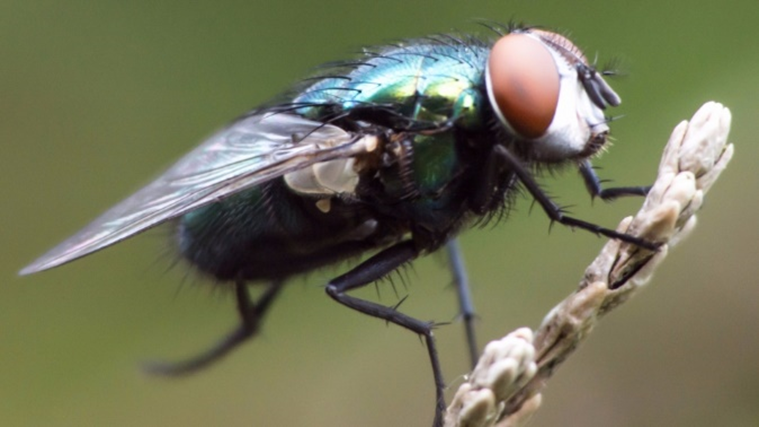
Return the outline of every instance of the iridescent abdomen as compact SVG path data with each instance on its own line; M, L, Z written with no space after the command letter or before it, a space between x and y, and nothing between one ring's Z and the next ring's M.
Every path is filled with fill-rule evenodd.
M358 254L378 246L378 242L368 236L377 230L369 215L359 206L348 206L335 200L328 215L320 211L312 199L301 197L289 190L282 180L278 179L239 193L220 201L198 209L180 218L178 222L178 241L180 253L199 270L220 280L275 280L311 270Z

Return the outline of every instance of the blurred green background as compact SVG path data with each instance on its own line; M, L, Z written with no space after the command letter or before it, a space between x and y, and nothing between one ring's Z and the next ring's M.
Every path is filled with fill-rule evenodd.
M417 336L340 307L324 295L322 285L335 271L319 272L292 282L275 306L260 337L208 371L175 381L141 374L138 364L151 359L178 359L203 349L235 324L233 300L180 266L172 268L165 231L154 231L60 269L29 277L16 277L17 270L143 184L219 126L278 93L321 62L344 58L364 45L458 29L484 32L470 18L515 19L568 31L575 42L603 64L616 57L627 76L611 81L625 102L613 112L625 117L613 124L614 146L598 163L602 176L621 184L650 183L670 130L707 100L720 100L732 109L736 158L709 196L693 236L673 251L645 292L605 319L587 344L555 375L533 425L640 426L759 426L759 227L756 220L759 190L756 165L759 155L759 4L754 0L702 1L382 1L200 2L160 1L23 1L0 2L0 115L1 179L0 239L4 249L0 267L0 426L136 426L222 425L239 426L425 426L431 421L434 391L425 351ZM571 291L604 242L587 233L552 227L539 209L529 214L530 200L522 199L509 220L493 229L471 231L462 238L479 316L479 339L484 343L522 325L536 326L549 309ZM422 319L453 320L457 305L441 255L420 260L410 272L403 310ZM639 199L591 206L578 175L571 172L542 182L580 217L613 227L624 216L637 210ZM446 378L455 390L468 366L461 326L454 322L436 332ZM389 305L398 301L389 286L380 286L382 302ZM374 288L358 293L376 299Z

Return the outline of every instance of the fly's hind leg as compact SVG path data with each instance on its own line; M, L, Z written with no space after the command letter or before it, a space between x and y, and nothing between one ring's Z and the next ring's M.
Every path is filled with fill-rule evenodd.
M192 358L178 362L161 362L148 364L146 370L153 374L168 376L178 376L194 372L206 367L222 358L247 340L255 336L259 330L264 316L282 287L282 282L276 281L271 283L257 301L252 301L249 292L248 287L243 281L239 281L235 283L236 306L241 319L240 325L215 345L206 351Z
M416 258L419 253L412 241L404 241L385 249L346 273L330 281L326 288L327 294L336 301L359 312L390 322L423 336L425 341L434 376L436 395L435 415L433 426L442 426L442 416L445 406L443 395L444 383L432 330L434 324L430 322L424 322L401 313L394 307L388 307L348 295L348 291L362 287L382 278L404 264Z

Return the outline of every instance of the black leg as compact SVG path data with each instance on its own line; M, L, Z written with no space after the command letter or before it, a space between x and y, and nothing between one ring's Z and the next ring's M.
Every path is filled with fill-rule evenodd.
M502 158L509 169L514 172L527 190L541 206L548 216L552 220L571 227L576 227L611 238L620 240L644 248L655 251L659 245L622 233L571 217L565 215L561 208L557 205L544 193L528 170L524 168L520 161L503 146L499 145L494 147L494 153Z
M585 160L579 166L580 172L588 191L593 198L597 197L607 201L613 200L619 197L628 196L646 196L652 186L617 187L604 189L602 183L589 161Z
M207 351L187 360L173 363L158 362L149 364L145 369L152 374L168 376L177 376L187 374L204 368L222 358L258 332L264 316L271 304L282 288L282 282L275 282L271 283L260 298L255 303L251 301L247 284L238 281L235 286L237 309L241 318L241 324L218 343Z
M348 307L363 313L395 324L418 334L424 336L433 372L436 390L436 397L435 414L433 426L437 427L442 425L442 416L445 406L443 391L445 385L443 380L432 330L433 324L429 322L424 322L401 313L393 307L388 307L348 295L347 291L365 286L385 276L405 263L410 261L417 257L419 253L412 241L404 241L388 248L375 255L348 272L330 281L326 288L327 294L336 301Z
M449 266L451 270L458 295L460 307L460 313L465 328L465 332L472 369L474 368L478 360L479 354L474 327L475 311L469 286L469 283L463 258L457 239L453 239L448 242L446 247L449 259Z
M514 174L503 175L504 170L503 165L498 156L490 155L489 151L483 160L482 172L479 175L479 182L471 187L468 202L471 210L476 214L482 216L499 209L503 205L504 195L514 183Z

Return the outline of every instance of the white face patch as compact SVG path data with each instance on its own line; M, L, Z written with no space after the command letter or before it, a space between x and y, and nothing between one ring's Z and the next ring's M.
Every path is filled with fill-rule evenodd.
M585 150L589 142L595 135L607 132L609 129L602 109L595 105L590 99L584 87L580 82L576 68L566 60L564 56L554 49L549 49L556 63L560 80L560 90L555 115L544 135L534 140L535 148L539 158L546 160L561 160L574 157Z

